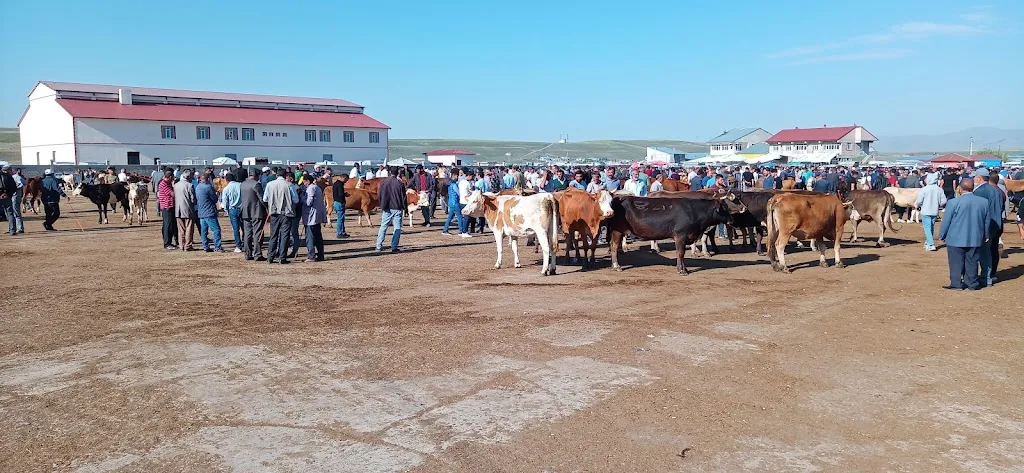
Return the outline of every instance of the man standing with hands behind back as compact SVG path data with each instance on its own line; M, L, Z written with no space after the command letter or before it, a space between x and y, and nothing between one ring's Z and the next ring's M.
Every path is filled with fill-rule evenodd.
M978 279L979 258L982 245L989 240L989 212L987 200L973 194L974 182L966 179L960 185L962 195L948 202L940 231L939 238L946 242L948 262L950 273L950 284L942 288L954 290L979 290L983 285Z
M998 187L990 182L992 176L986 168L980 166L972 175L975 187L974 195L986 199L988 211L987 240L982 246L980 255L981 275L981 282L983 286L992 286L996 281L995 276L999 261L999 250L998 245L1003 229L1003 213L1006 196ZM993 172L997 179L999 174Z

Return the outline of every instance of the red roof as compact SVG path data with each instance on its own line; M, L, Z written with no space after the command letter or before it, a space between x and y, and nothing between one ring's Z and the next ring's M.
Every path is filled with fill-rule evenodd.
M377 128L388 129L388 126L364 114L351 113L300 111L228 107L179 105L147 104L122 105L118 102L62 99L57 99L57 103L76 118L128 119L135 120L222 123L273 125L324 126L362 128Z
M975 157L969 157L956 153L951 153L949 154L943 155L932 159L928 162L939 163L950 163L973 162Z
M273 102L310 105L323 105L347 107L362 107L359 105L345 100L318 98L282 96L215 92L121 86L46 81L39 82L56 91L65 91L108 94L117 94L120 89L128 89L135 95L159 96L219 100L231 100L247 102Z
M782 130L766 140L768 143L787 142L837 141L855 129L857 126L808 128L802 129L799 128Z
M457 149L438 149L424 153L428 156L440 156L463 155L477 155L475 153L468 151Z

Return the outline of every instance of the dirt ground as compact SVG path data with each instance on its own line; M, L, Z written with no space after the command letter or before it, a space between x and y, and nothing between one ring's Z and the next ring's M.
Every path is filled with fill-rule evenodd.
M602 268L588 272L562 262L557 276L542 278L532 248L522 253L526 267L495 269L493 237L443 237L438 227L406 229L399 255L372 252L374 229L356 227L350 215L348 241L327 241L328 262L285 266L246 262L238 255L163 251L157 222L129 228L119 221L100 227L82 199L76 198L53 234L41 232L41 217L27 217L28 234L12 238L0 234L0 471L165 472L177 471L478 472L676 472L791 471L1024 472L1024 244L1008 224L999 285L979 292L948 292L945 252L922 252L921 225L904 224L886 249L869 242L843 246L848 269L818 268L814 253L791 250L792 275L777 273L751 251L688 259L693 275L677 276L670 243L656 256L637 244L622 259L626 271L612 272L605 247L598 250ZM877 235L864 223L863 237Z

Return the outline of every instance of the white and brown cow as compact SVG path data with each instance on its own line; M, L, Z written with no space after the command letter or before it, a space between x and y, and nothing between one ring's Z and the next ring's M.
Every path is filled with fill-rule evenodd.
M920 188L902 188L889 186L883 189L894 196L894 205L903 208L910 209L910 214L906 221L909 223L920 223L920 213L916 206L916 199L921 190Z
M136 216L138 216L141 225L145 223L148 219L148 213L147 209L149 193L146 184L141 182L132 182L128 184L129 221L129 225L132 225Z
M572 263L579 259L581 246L584 251L582 269L587 270L591 264L596 263L596 249L602 221L614 215L611 207L612 195L605 189L594 195L570 186L565 192L556 194L562 231L565 235L566 243L566 260ZM570 259L569 253L574 247L576 251L576 259Z
M406 189L407 203L407 211L409 216L408 221L409 226L412 227L415 214L420 208L429 206L429 194L426 192L418 192L413 189Z
M542 277L556 274L556 264L554 256L557 250L558 226L558 205L553 194L543 193L526 196L501 196L476 190L467 198L467 203L462 212L464 216L477 217L484 216L495 237L497 252L497 260L494 269L500 269L502 260L502 244L505 236L509 237L516 269L521 267L518 250L518 238L522 237L535 236L543 255Z

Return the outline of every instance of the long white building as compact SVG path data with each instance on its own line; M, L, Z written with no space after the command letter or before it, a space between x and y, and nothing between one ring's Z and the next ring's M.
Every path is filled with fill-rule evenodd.
M37 84L29 95L29 104L19 123L23 164L52 164L108 163L114 165L148 165L177 162L188 159L211 162L214 158L225 156L240 160L247 157L263 157L280 162L355 161L382 161L387 158L389 127L364 113L364 107L344 100L127 87L42 81Z

